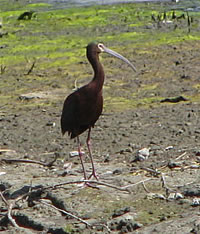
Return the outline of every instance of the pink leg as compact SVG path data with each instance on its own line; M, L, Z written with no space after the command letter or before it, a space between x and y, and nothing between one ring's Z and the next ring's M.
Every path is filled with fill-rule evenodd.
M85 169L82 157L81 147L79 137L77 136L78 147L78 151L81 163L83 171L85 181L86 180L87 180L86 172Z
M86 142L87 144L89 155L91 161L92 167L92 173L89 177L89 180L93 175L96 179L97 181L98 179L98 177L97 177L95 169L92 155L90 146L91 146L90 138L91 128L89 128L87 140Z

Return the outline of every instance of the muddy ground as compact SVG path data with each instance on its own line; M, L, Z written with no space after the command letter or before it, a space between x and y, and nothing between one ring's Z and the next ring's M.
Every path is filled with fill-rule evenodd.
M20 94L16 101L18 107L7 108L2 105L0 111L1 166L0 170L1 190L4 197L9 204L13 204L11 215L21 229L17 230L4 216L7 212L8 205L1 201L1 230L5 233L72 233L109 233L143 233L200 233L199 214L200 178L199 174L200 150L200 123L199 94L200 70L199 63L200 45L199 41L184 41L180 43L155 46L152 53L138 53L134 50L127 52L125 56L132 60L137 68L136 74L120 62L103 55L101 60L106 70L121 66L121 72L110 73L105 82L104 96L105 100L105 109L92 132L92 149L99 182L117 186L113 187L96 183L96 188L84 187L79 184L69 184L52 188L56 184L68 182L79 181L83 178L79 157L71 157L70 152L77 150L77 143L66 136L62 136L60 130L60 117L64 98L73 90L56 87L45 92ZM46 163L50 162L56 155L57 159L50 168L34 163L21 162L7 163L4 159L16 159L35 160ZM131 107L110 100L111 94L128 99L144 100ZM85 155L84 159L88 175L92 169L88 156L85 141L88 133L84 133L81 138ZM138 159L138 151L147 147L148 156L144 160ZM54 207L62 209L82 219L81 221L61 212ZM43 106L39 104L53 99L53 104ZM27 107L19 109L19 104L30 103ZM36 197L30 192L35 190L41 192ZM90 67L85 58L83 66ZM122 191L118 188L128 188L128 191ZM123 84L115 86L116 80ZM28 193L22 200L18 197ZM88 76L93 76L90 69ZM92 226L86 225L83 220ZM87 83L90 79L82 81ZM47 76L49 71L44 71ZM33 196L32 201L29 194ZM152 103L148 102L153 99Z

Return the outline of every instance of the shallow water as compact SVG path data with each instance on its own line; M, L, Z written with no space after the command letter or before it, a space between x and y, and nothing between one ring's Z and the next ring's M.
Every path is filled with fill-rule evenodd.
M152 2L169 3L169 6L171 3L172 8L175 9L184 9L188 11L200 11L200 1L198 0L37 0L37 2L42 2L47 3L47 2L51 4L54 9L62 8L75 7L87 6L96 5L106 5L110 4L127 3L135 3L148 2Z

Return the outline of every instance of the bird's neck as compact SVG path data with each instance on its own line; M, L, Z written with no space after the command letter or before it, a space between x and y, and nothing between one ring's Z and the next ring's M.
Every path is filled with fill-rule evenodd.
M104 76L105 78L103 67L99 60L99 57L97 56L95 56L91 59L89 59L90 62L94 71L94 77L92 81L90 82L95 86L96 90L97 91L101 91L104 83Z

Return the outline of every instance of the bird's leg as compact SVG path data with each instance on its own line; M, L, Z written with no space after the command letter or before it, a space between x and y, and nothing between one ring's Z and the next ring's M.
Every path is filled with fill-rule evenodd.
M77 135L78 147L78 151L82 167L84 175L84 180L87 180L87 178L85 169L83 161L82 156L83 155L81 151L81 146L80 141L78 136ZM87 182L84 182L84 186L95 188L96 188L96 187ZM88 178L90 179L92 175L93 175L97 178L95 174L94 173ZM92 163L92 164L94 168L93 161Z
M92 173L89 177L89 180L93 175L96 179L97 181L98 179L98 177L97 177L95 169L92 155L90 145L91 147L90 135L91 131L91 127L90 126L88 133L87 141L86 141L88 149L89 155L91 161L92 167Z
M80 141L78 135L77 137L78 147L78 151L81 163L83 171L84 176L84 180L88 180L87 179L86 173L83 161L82 156L83 155L81 151L81 146Z

